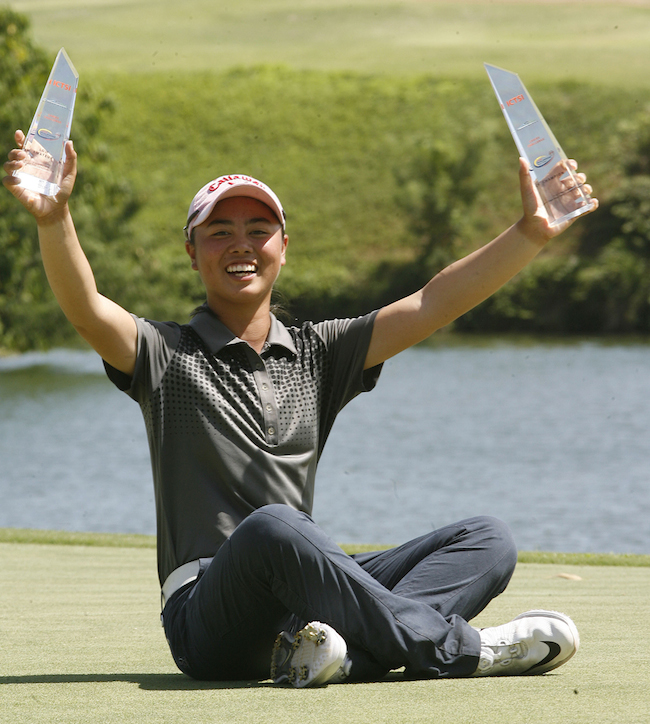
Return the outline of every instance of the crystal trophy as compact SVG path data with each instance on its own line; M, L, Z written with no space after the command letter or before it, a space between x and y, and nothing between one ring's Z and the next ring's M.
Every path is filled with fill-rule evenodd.
M568 163L566 156L518 75L492 65L484 64L494 90L520 155L529 162L529 170L537 188L552 226L590 211L595 205Z
M25 164L15 175L21 179L21 186L47 196L55 196L59 191L65 157L65 145L69 138L78 83L78 74L63 47L58 53L22 149L29 154Z

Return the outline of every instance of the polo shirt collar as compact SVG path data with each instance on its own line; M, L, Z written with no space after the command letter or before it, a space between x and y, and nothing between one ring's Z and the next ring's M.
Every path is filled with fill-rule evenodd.
M208 348L212 355L216 354L226 346L230 344L246 344L244 341L234 335L218 318L210 309L203 309L190 320L189 324L201 338ZM271 313L271 325L267 340L268 347L276 345L284 347L293 354L298 355L292 338L285 326Z

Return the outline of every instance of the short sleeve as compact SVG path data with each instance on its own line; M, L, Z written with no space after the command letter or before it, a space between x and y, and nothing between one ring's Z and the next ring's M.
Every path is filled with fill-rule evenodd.
M152 321L133 315L137 326L138 348L135 370L132 377L116 369L104 361L104 365L108 378L121 390L125 392L136 401L140 402L150 394L158 385L180 340L181 330L178 324L168 322L164 323Z
M360 393L372 390L377 383L382 368L381 364L364 371L365 363L377 312L375 312L356 318L331 320L315 324L314 328L326 346L332 367L333 379L346 381L345 387L339 391L340 401L340 408Z

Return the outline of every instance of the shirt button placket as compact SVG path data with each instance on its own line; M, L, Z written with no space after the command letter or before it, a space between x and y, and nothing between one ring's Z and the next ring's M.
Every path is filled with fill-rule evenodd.
M278 415L278 407L275 399L273 387L269 376L263 361L259 358L254 365L254 375L260 396L264 418L264 425L267 443L273 445L278 445L279 420Z

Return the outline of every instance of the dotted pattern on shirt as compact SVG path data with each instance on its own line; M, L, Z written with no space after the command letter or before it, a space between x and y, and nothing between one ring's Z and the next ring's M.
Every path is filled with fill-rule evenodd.
M324 408L322 404L328 400L328 393L331 389L331 368L327 361L322 340L314 331L311 325L305 325L302 329L288 328L297 351L297 359L286 349L277 347L263 353L280 412L280 440L286 442L291 441L301 449L314 444L314 431L323 428L323 423L327 424L323 417Z
M208 426L227 438L233 438L233 429L253 440L259 447L267 447L264 425L264 414L253 370L245 346L238 344L227 345L212 358L199 336L189 327L183 327L179 343L159 387L143 407L145 422L149 429L158 421L165 426L165 431L177 435L201 435ZM325 442L318 440L324 396L330 388L330 375L323 342L309 325L300 329L290 328L298 354L297 358L283 347L275 346L263 350L262 354L278 406L280 428L277 445L287 454L302 452L318 445L320 453ZM333 419L324 427L330 430Z

